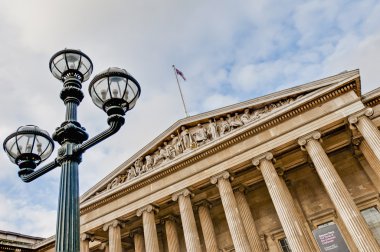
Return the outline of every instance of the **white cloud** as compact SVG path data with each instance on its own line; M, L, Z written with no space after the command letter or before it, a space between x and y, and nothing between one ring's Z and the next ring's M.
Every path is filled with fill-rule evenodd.
M203 107L207 110L211 110L219 108L233 104L238 102L240 100L236 97L234 97L226 95L217 94L213 94L211 95L210 95L205 99L203 103Z

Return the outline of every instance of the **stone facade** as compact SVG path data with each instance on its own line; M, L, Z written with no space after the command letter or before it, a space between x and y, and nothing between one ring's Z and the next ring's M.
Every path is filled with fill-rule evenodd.
M355 70L237 104L180 120L84 194L81 199L81 251L158 251L162 252L195 251L291 251L320 251L321 242L330 247L330 251L338 251L333 240L325 239L323 235L313 235L316 231L333 230L341 235L344 243L350 251L380 251L380 215L379 211L380 173L380 90L375 90L365 95L361 95L359 71ZM52 250L55 242L51 239L42 245L34 245L33 250L45 251ZM373 224L378 218L377 231Z

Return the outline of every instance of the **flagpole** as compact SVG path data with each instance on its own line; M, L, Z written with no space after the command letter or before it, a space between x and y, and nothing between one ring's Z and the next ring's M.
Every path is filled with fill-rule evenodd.
M172 65L176 79L179 90L183 104L186 116L187 117L189 117L189 115L187 111L183 95L181 87L178 79L178 75L176 71L175 65Z

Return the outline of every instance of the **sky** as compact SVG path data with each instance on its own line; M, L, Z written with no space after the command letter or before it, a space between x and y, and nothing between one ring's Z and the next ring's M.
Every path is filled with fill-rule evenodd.
M140 82L142 93L134 109L127 113L125 126L116 135L95 146L84 154L80 169L80 192L83 193L174 123L185 116L172 67L173 63L185 74L187 81L180 81L190 116L257 97L349 70L360 69L363 94L380 86L380 2L373 0L351 1L312 0L308 1L291 0L233 0L186 1L170 0L153 1L109 0L56 1L38 0L0 0L0 100L2 107L0 111L0 136L1 142L20 126L30 124L37 125L51 133L64 121L65 108L58 95L63 85L51 75L48 65L51 56L56 52L65 48L79 49L88 55L94 64L94 75L109 67L114 66L124 68ZM22 183L17 174L18 167L10 162L4 152L0 157L0 230L11 231L35 236L48 237L55 234L60 167L30 183ZM107 115L93 104L88 94L88 82L83 83L84 98L78 110L78 118L91 137L107 128ZM56 149L46 163L55 157L58 147L56 143Z

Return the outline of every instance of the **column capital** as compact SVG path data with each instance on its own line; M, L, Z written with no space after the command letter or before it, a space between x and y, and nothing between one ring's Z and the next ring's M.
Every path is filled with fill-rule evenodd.
M129 237L133 238L136 234L140 234L143 235L143 228L141 227L137 227L139 228L136 228L130 231L128 235Z
M203 200L196 202L194 205L196 210L198 210L201 206L205 207L209 209L211 209L213 205L212 204L212 203L207 200Z
M234 193L235 192L239 192L243 194L246 194L247 190L247 187L242 185L238 185L238 186L233 188Z
M298 143L301 147L301 149L305 151L306 150L305 147L309 141L313 140L322 141L321 134L319 131L313 131L305 135L298 138Z
M108 231L111 226L114 227L121 226L119 227L123 228L125 227L125 223L116 219L108 223L104 224L103 229L104 231Z
M181 196L187 197L188 196L192 197L195 195L188 189L186 188L182 190L177 192L172 195L172 199L173 201L177 201L180 195Z
M210 182L213 184L217 184L217 183L220 179L229 180L229 181L233 180L233 178L228 171L224 171L220 173L215 175L210 178Z
M356 125L358 122L359 118L364 116L369 117L373 115L374 114L374 110L372 108L368 107L348 117L348 121L351 126Z
M252 163L258 170L259 168L260 162L264 160L267 160L272 162L273 164L276 161L272 153L271 152L268 152L264 153L252 159Z
M100 245L100 250L107 250L109 245L109 243L107 242L102 242Z
M87 241L86 240L90 241L94 241L94 235L92 234L87 233L83 233L80 235L80 239L83 241Z
M167 215L160 219L160 223L162 224L166 224L164 223L168 221L172 221L176 223L178 223L179 222L177 217L173 215L169 214L171 215Z
M147 212L149 213L153 211L153 213L158 213L158 207L152 204L149 204L137 210L136 214L138 217L142 216L143 212Z
M356 136L358 137L353 137L352 136L351 141L353 145L353 146L358 147L364 139L363 138L362 136Z

